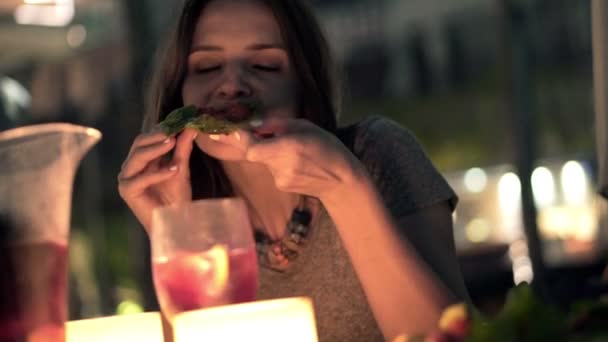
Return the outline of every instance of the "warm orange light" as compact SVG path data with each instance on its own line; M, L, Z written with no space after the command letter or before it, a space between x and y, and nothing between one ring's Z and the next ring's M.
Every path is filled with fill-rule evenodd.
M187 312L177 315L172 323L176 342L222 341L246 341L281 342L285 341L296 342L317 342L317 335L312 302L309 298L297 297L247 303L241 304L216 307Z
M14 18L17 24L61 27L66 26L73 20L75 13L74 0L24 0L22 4L17 7L14 12Z
M54 0L23 0L23 3L33 5L53 5L57 2Z
M160 314L156 311L147 313L113 316L72 321L66 323L66 342L95 342L118 341L141 342L163 342L163 337Z

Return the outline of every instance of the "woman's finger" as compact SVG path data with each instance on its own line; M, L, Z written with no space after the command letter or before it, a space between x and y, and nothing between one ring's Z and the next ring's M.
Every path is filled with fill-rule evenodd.
M174 165L170 167L161 169L155 172L147 172L130 178L119 180L119 192L123 198L128 198L139 195L149 187L162 182L170 178L175 175L179 168L180 167Z
M263 136L279 136L287 134L299 132L305 129L308 125L312 124L308 121L303 119L298 119L279 117L270 117L266 118L258 124L253 129L254 133Z
M137 148L143 147L144 146L156 144L165 140L172 137L167 136L164 132L155 132L153 133L144 133L137 136L134 141L131 147L130 152Z
M175 150L173 156L173 164L182 167L187 167L189 162L190 157L193 147L193 141L197 135L197 131L191 128L187 128L181 132L177 138L176 143Z
M299 142L295 136L285 136L281 137L277 137L266 139L258 140L248 148L246 155L246 160L253 162L261 162L281 156L293 156L301 150L302 146L301 142Z
M163 155L171 150L175 145L175 138L167 138L153 145L148 145L134 149L123 165L121 173L121 178L130 178L142 172L147 167L149 163L159 158Z
M227 144L238 148L241 150L245 151L253 144L257 141L257 140L251 132L241 129L239 129L227 135L223 134L210 134L208 137L209 139L214 141L214 142Z

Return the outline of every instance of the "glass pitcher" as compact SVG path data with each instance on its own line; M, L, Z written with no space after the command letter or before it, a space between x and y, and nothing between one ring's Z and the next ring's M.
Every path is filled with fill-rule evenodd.
M22 127L0 132L0 341L22 341L33 342L42 341L57 342L65 340L64 325L67 318L67 255L72 189L75 172L82 158L90 148L100 140L101 134L97 129L61 123L52 123Z

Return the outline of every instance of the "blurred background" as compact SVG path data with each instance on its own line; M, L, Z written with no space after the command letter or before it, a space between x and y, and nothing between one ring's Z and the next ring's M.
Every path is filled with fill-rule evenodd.
M594 119L590 0L311 0L327 33L343 77L342 124L346 124L370 115L388 116L411 130L419 138L432 160L460 196L460 203L454 215L456 242L462 269L473 300L482 310L491 311L500 306L508 289L519 282L533 280L548 299L576 297L592 286L608 260L608 230L605 223L605 201L597 195L597 172ZM180 1L145 0L1 0L0 9L0 130L36 123L61 121L96 127L105 136L80 165L75 184L70 252L70 319L157 309L150 273L149 246L143 230L118 196L115 179L134 137L139 133L142 117L143 91L156 51L176 15Z

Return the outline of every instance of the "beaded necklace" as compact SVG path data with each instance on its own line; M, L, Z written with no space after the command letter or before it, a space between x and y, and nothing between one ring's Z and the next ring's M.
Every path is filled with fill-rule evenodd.
M291 217L286 226L286 234L280 240L272 241L264 234L257 231L255 232L256 248L260 264L274 270L281 272L285 271L289 266L299 255L306 242L310 229L310 224L312 219L312 215L309 209L305 205L305 197L301 196L298 206L293 211Z

